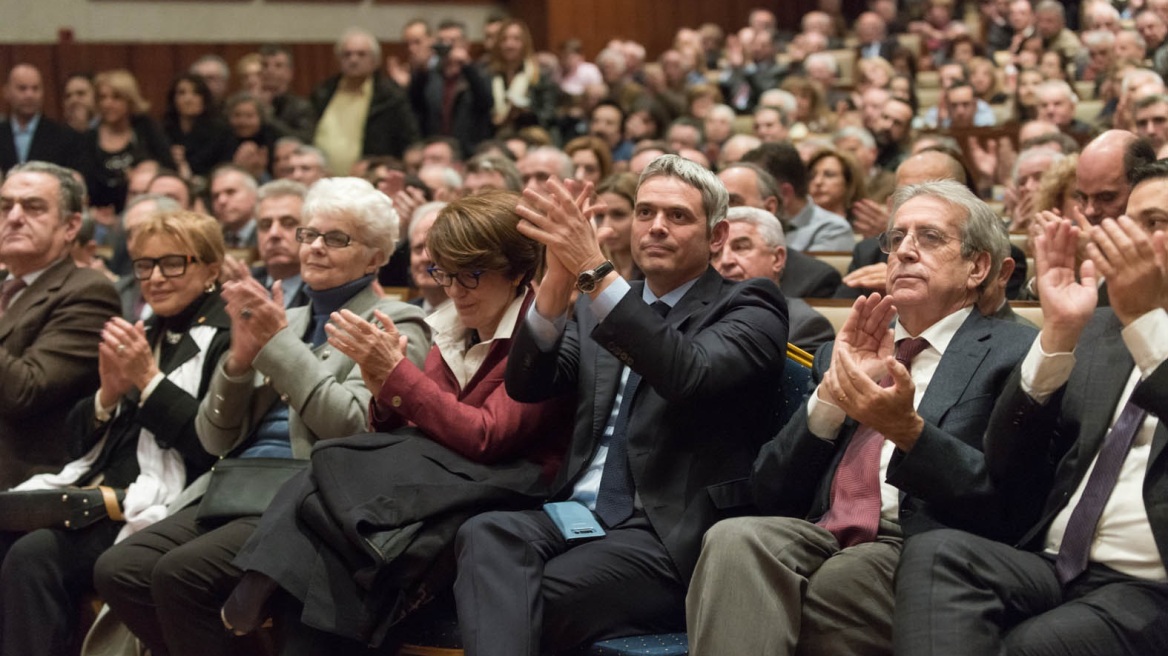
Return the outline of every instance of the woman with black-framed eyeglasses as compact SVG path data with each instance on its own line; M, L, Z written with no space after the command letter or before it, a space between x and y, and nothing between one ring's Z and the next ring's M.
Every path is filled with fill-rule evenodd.
M113 489L104 517L83 528L42 528L25 533L0 532L0 559L5 564L4 653L54 654L67 652L69 641L76 637L77 607L93 589L93 570L103 550L162 519L185 487L209 468L215 459L203 449L194 428L201 398L205 395L216 366L230 344L230 323L216 282L225 253L221 225L210 216L189 212L156 213L135 226L128 247L151 317L133 324L120 317L111 318L104 327L98 349L100 387L95 395L82 399L69 414L67 451L76 459L57 473L36 475L16 487L16 491L55 490L100 485Z

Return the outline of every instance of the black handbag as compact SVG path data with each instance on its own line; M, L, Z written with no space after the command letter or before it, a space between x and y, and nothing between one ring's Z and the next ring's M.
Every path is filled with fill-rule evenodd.
M308 460L285 458L225 458L217 462L212 468L208 487L201 500L197 514L197 520L206 523L220 523L237 518L262 515L282 485L297 473L306 469Z
M11 491L0 492L0 531L28 532L43 528L81 529L107 518L119 522L126 521L121 508L126 490L102 486L85 488L71 487L53 490Z

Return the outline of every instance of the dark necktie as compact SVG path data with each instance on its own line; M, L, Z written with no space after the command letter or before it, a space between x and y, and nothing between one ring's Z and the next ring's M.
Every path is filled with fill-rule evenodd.
M23 279L17 277L13 277L0 284L0 318L6 312L11 301L16 294L27 286Z
M1087 568L1092 541L1100 518L1119 477L1123 463L1147 412L1129 401L1104 440L1093 469L1079 501L1072 512L1065 529L1061 546L1056 559L1056 574L1063 585L1071 582Z
M878 530L882 501L879 475L880 457L884 436L866 425L860 425L852 436L833 478L831 489L831 504L829 510L818 523L836 537L841 549L875 540ZM896 359L911 372L911 361L929 345L924 338L903 339L897 346ZM886 375L879 383L883 388L892 385L891 375Z
M613 431L603 469L594 512L609 527L613 527L631 516L634 508L634 485L628 461L627 431L633 400L641 379L637 372L629 370L622 394L621 403L614 425ZM672 307L658 300L650 306L664 318Z

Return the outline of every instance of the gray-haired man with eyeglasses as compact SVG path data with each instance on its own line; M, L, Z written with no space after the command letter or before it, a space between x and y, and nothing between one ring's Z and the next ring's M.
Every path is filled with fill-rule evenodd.
M995 214L963 185L947 179L902 187L895 194L889 225L879 244L888 255L884 297L877 293L858 299L835 341L818 350L813 373L817 386L803 408L758 455L751 480L755 504L773 516L733 519L715 525L707 534L686 603L692 655L891 653L893 578L904 538L947 525L998 538L1008 538L1010 527L998 524L997 499L989 485L979 445L998 391L1033 339L1034 329L982 316L977 302L1002 265L1001 233Z

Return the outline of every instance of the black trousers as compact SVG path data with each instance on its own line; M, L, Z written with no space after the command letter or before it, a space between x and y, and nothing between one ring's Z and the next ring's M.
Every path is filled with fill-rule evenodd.
M0 533L0 612L3 624L0 633L3 656L60 656L77 652L80 646L77 642L80 604L93 589L92 578L95 561L114 541L123 524L105 519L81 530L41 529L25 534Z
M1075 656L1161 654L1168 643L1168 584L1137 579L1096 564L1064 588L1055 575L1053 559L959 531L945 529L922 534L907 540L897 574L894 643L897 656L1010 654Z
M681 580L666 550L646 518L640 514L609 530L605 539L569 545L543 511L487 512L471 519L462 526L456 540L458 572L454 590L464 647L468 656L537 656L544 651L565 651L611 637L684 630L686 584Z
M204 656L230 653L237 643L224 628L220 616L221 607L242 574L232 563L233 558L253 531L259 517L237 519L220 526L208 527L196 522L197 505L185 509L137 533L109 550L97 560L93 582L113 613L135 633L154 655Z

